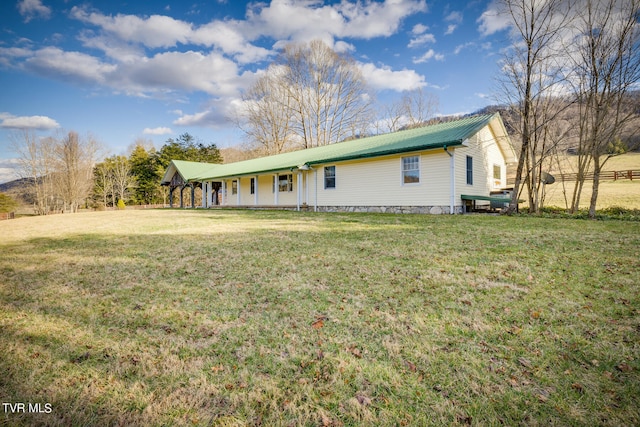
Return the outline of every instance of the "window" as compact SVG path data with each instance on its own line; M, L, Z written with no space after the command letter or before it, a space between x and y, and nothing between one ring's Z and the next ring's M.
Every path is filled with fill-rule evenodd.
M419 183L420 179L420 173L419 156L413 156L409 157L402 157L402 180L403 184Z
M250 181L250 194L255 194L255 178L251 178Z
M232 194L234 194L234 195L238 193L238 182L237 180L233 180L232 183Z
M292 174L288 174L286 175L279 175L278 178L278 188L279 192L289 192L293 191L293 176Z
M499 165L495 165L494 163L493 168L493 176L494 180L499 181L501 180L501 166Z
M473 185L473 158L470 156L466 156L466 184L469 185Z
M328 166L324 168L324 187L325 189L334 188L336 187L335 166Z

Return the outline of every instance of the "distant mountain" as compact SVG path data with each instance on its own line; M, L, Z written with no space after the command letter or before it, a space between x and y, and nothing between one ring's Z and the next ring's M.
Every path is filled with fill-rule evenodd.
M21 178L15 180L0 184L0 192L7 193L15 191L22 192L25 186L30 183L30 178Z
M16 200L22 203L29 203L28 191L27 190L31 184L31 180L28 178L21 178L12 181L0 184L0 193L4 193L10 196Z

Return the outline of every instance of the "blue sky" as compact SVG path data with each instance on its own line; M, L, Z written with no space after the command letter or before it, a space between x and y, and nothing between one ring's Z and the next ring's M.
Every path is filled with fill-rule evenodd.
M0 183L15 178L14 165L16 155L9 142L24 128L43 136L74 130L83 135L90 134L105 147L105 155L126 154L127 147L140 138L152 141L158 149L167 139L188 132L206 143L215 143L222 148L242 143L242 135L227 118L245 90L285 43L321 39L337 50L348 52L358 63L380 103L391 102L403 91L420 87L438 97L440 114L470 113L491 103L502 50L507 46L506 21L496 13L493 0L437 2L418 0L357 1L275 0L268 2L244 2L232 0L185 1L163 0L135 1L7 0L0 7Z

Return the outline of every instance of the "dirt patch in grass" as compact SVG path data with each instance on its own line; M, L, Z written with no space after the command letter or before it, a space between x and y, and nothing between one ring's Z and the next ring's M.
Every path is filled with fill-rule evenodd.
M562 424L635 425L640 423L640 297L640 223L512 217L327 214L271 212L166 210L109 212L39 218L24 218L0 224L0 250L0 397L3 402L50 403L51 413L3 413L1 420L10 424L62 425L111 424L189 425L431 425Z

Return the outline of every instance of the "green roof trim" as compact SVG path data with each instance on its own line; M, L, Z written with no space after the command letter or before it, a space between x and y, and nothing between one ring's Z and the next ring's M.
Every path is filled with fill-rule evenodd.
M193 162L177 161L172 162L185 181L203 181L289 170L305 165L311 165L361 159L462 145L465 140L476 133L496 118L500 119L499 113L488 115L481 115L444 123L338 143L307 149L227 164L209 164ZM171 178L165 174L165 180Z

